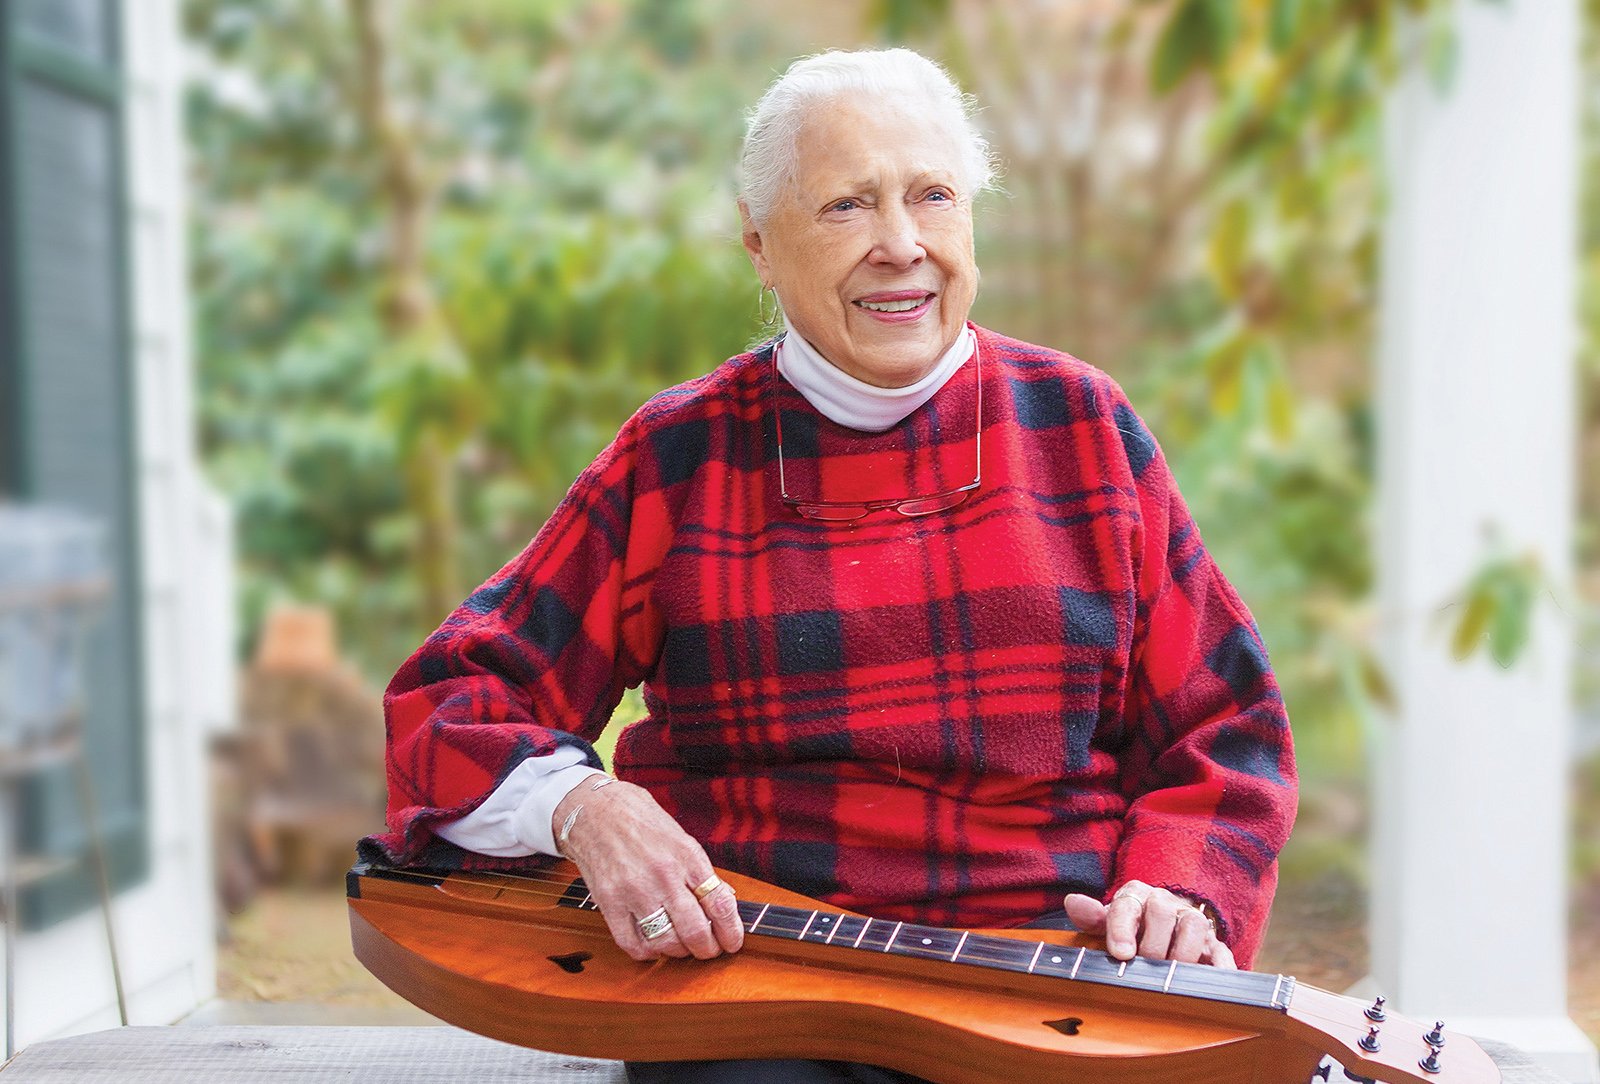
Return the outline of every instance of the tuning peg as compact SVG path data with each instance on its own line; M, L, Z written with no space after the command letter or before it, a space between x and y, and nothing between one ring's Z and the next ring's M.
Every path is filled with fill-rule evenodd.
M1442 1067L1439 1062L1438 1057L1441 1049L1438 1045L1430 1043L1430 1052L1425 1058L1419 1059L1419 1066L1427 1073L1436 1074L1442 1071Z
M1371 1020L1379 1022L1386 1020L1386 1013L1384 1007L1386 1003L1386 997L1380 995L1375 998L1373 1004L1364 1011L1365 1015Z
M1379 1040L1379 1028L1376 1024L1369 1028L1368 1034L1358 1041L1358 1045L1364 1050L1370 1053L1378 1052L1381 1047Z
M1445 1043L1445 1038L1442 1031L1444 1024L1442 1020L1435 1022L1432 1030L1428 1032L1423 1036L1425 1041L1434 1047L1442 1047Z
M1313 1078L1319 1078L1324 1081L1330 1081L1331 1077L1332 1064L1325 1060L1312 1074Z

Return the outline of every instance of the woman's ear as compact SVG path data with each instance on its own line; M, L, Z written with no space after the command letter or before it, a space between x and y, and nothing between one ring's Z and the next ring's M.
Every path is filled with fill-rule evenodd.
M747 203L741 198L737 203L741 221L742 243L761 281L763 290L771 285L771 278L763 246L763 239L752 218Z

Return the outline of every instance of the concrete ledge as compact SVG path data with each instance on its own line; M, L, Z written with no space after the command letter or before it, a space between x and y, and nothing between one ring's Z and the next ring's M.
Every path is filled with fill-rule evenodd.
M279 1027L333 1026L344 1027L393 1027L448 1026L445 1022L408 1003L374 1006L354 1006L300 1001L284 1002L265 1002L212 999L176 1022L180 1026L222 1026L269 1025Z
M499 1042L452 1027L218 1026L132 1027L36 1043L0 1068L1 1084L74 1084L86 1080L114 1080L121 1084L282 1084L287 1080L317 1084L421 1084L454 1079L480 1084L515 1081L521 1084L627 1084L622 1063L539 1052ZM1561 1080L1515 1049L1496 1043L1482 1044L1502 1070L1504 1084L1562 1084ZM996 1066L996 1081L1011 1080L1003 1066ZM1337 1080L1342 1076L1336 1069L1328 1079Z
M564 1056L509 1045L451 1027L349 1027L197 1026L193 1027L130 1027L38 1043L23 1050L0 1070L6 1084L79 1084L86 1080L114 1080L121 1084L270 1084L412 1084L452 1079L482 1084L511 1080L527 1084L627 1084L622 1063Z
M1452 1028L1473 1036L1492 1036L1523 1056L1545 1067L1570 1084L1600 1084L1600 1065L1595 1046L1577 1024L1567 1017L1550 1016L1546 1017L1526 1017L1460 1018L1452 1021Z

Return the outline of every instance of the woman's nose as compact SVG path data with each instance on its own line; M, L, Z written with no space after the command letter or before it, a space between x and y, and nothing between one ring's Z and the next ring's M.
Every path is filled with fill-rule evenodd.
M894 267L908 267L920 262L926 254L921 242L915 218L904 205L896 201L889 201L876 217L874 245L869 257L872 262Z

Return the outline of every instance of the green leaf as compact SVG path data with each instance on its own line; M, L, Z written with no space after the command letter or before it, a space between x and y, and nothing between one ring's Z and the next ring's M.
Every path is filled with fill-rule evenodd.
M1273 0L1269 15L1269 43L1274 52L1282 52L1287 50L1293 41L1298 27L1300 10L1303 0Z
M1314 222L1322 204L1322 195L1317 177L1295 170L1287 170L1276 186L1276 208L1278 217L1286 223L1301 221Z
M1452 634L1451 649L1453 657L1458 661L1464 661L1472 655L1482 638L1494 611L1494 604L1490 594L1483 585L1476 583L1469 588L1469 594L1459 620Z
M1445 13L1430 20L1424 46L1425 65L1435 90L1442 95L1449 93L1454 85L1460 61L1459 35L1449 17L1449 9L1445 9Z
M1254 338L1246 329L1232 334L1205 357L1203 365L1208 379L1211 407L1217 415L1231 415L1237 412L1242 399L1246 362L1254 344Z
M1358 657L1359 676L1362 689L1374 703L1387 710L1393 710L1398 705L1398 700L1388 676L1382 665L1370 651L1361 650Z
M1164 94L1173 89L1194 69L1211 65L1220 56L1222 38L1224 31L1219 8L1209 0L1184 0L1163 30L1151 61L1152 86L1157 93Z
M1224 65L1237 44L1242 24L1241 17L1244 6L1235 0L1210 0L1215 35L1207 60L1216 75L1220 77L1224 74Z
M1227 205L1217 219L1212 229L1207 252L1209 265L1220 292L1230 301L1238 299L1242 286L1242 272L1247 261L1251 222L1249 208L1245 201L1236 199Z
M1488 646L1491 657L1503 668L1510 668L1528 645L1531 626L1532 611L1536 595L1534 579L1536 572L1526 563L1505 568L1500 575L1495 610L1488 629Z
M867 9L865 20L868 30L877 32L890 41L901 41L918 36L930 35L934 30L947 24L950 16L949 0L873 0Z
M1474 652L1480 643L1486 643L1489 656L1504 669L1513 666L1530 643L1534 608L1546 582L1541 566L1536 556L1529 555L1514 559L1504 556L1492 558L1472 578L1465 590L1465 611L1452 636L1452 653L1457 660L1464 660Z
M1270 433L1279 444L1288 444L1295 435L1296 410L1294 392L1281 364L1274 367L1267 386L1266 412Z

